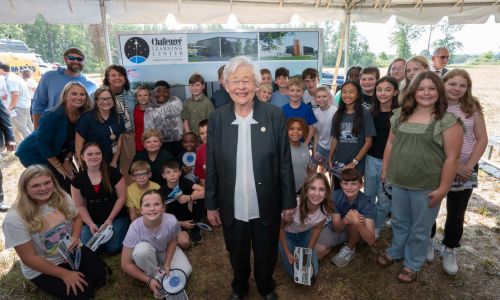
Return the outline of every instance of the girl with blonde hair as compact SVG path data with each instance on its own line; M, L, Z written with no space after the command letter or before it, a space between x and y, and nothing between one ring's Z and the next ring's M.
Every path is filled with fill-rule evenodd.
M46 113L40 118L38 128L19 144L16 154L19 158L23 166L27 167L36 164L41 164L47 166L54 174L58 182L66 192L70 193L70 182L73 178L76 169L73 163L73 158L75 151L75 127L77 122L83 113L91 108L91 103L90 98L84 86L78 82L68 82L62 91L59 104L54 108Z
M427 58L423 56L414 56L407 61L404 68L404 78L401 83L399 99L401 105L406 96L407 91L412 80L420 73L424 71L428 71L430 67Z
M3 224L3 230L5 237L6 248L14 248L21 260L21 268L23 275L41 289L61 299L88 299L93 298L96 288L105 284L111 272L110 268L95 254L89 249L81 246L81 258L80 265L74 269L63 257L58 250L59 244L69 236L70 250L80 247L79 242L79 237L82 225L82 220L69 195L60 187L51 171L47 167L40 165L33 165L24 170L19 181L17 198L13 206L8 212Z
M464 124L465 132L462 149L459 160L455 179L452 185L452 189L447 195L447 212L444 230L443 247L441 252L443 269L450 275L456 275L458 271L456 253L455 249L461 246L460 242L463 232L463 226L466 209L474 187L477 187L477 181L478 163L488 144L488 139L485 122L481 105L478 99L472 95L472 82L469 73L462 69L453 69L445 74L443 78L447 104L448 106L447 111L454 114L461 119ZM435 234L435 224L434 224L432 236Z

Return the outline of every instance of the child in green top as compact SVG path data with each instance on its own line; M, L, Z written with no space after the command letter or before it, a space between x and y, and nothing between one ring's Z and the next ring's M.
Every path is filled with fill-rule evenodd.
M203 77L199 74L193 74L189 79L189 87L192 96L185 101L183 105L182 117L183 121L184 132L193 132L199 137L198 125L201 120L208 119L209 114L215 109L210 99L203 93L205 88L205 81Z
M417 75L411 83L405 96L402 108L395 111L391 119L391 129L384 153L381 175L382 181L389 181L393 187L391 212L392 216L393 240L390 248L382 255L378 257L377 262L379 266L386 267L393 264L395 260L404 259L403 268L398 275L398 280L407 283L414 281L426 259L427 249L431 228L439 212L441 202L449 190L455 176L464 133L455 116L446 112L444 87L441 79L433 71L426 71Z

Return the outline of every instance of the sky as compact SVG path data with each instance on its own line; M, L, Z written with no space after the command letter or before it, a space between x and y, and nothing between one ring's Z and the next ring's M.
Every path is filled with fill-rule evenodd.
M456 38L463 43L463 48L457 54L479 54L490 50L494 52L500 52L500 23L495 23L491 16L485 24L474 24L464 25L463 29L456 33ZM389 54L395 54L396 48L389 42L389 37L394 28L395 22L393 18L385 24L377 23L357 23L359 31L368 41L371 51L378 54L383 51ZM411 51L418 54L422 49L427 49L428 37L429 31L427 30L419 40L415 41ZM437 30L433 30L431 38L431 47L430 51L432 52L432 41L443 37Z

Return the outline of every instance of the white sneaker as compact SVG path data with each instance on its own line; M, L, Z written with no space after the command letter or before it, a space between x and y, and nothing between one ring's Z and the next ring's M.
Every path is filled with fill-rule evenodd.
M455 248L453 248L443 247L442 252L441 250L442 261L442 265L445 272L450 275L456 275L458 272L458 268L457 261L456 252Z
M392 219L388 219L385 223L385 226L389 228L393 227L392 226Z
M381 237L380 236L381 229L377 228L375 228L375 240L377 240Z
M331 263L338 267L344 267L349 264L349 263L354 257L355 253L355 249L351 249L347 246L343 246L337 255L332 258Z
M435 255L434 251L435 251L433 239L431 237L428 242L427 253L426 258L427 262L433 262L435 257Z
M0 202L0 212L7 212L9 210L9 206L8 206L2 202L1 204Z

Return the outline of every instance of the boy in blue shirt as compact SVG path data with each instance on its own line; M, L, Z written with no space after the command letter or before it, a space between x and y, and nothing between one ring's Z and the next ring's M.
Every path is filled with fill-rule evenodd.
M287 88L287 86L289 78L289 70L283 67L281 67L275 70L275 83L278 88L278 90L274 92L273 93L271 98L270 103L275 105L279 107L281 107L289 102L289 98Z
M303 80L299 77L292 77L288 82L287 87L287 91L289 98L289 103L282 106L284 116L286 120L293 117L298 117L303 119L308 127L308 135L304 139L304 144L309 145L314 135L314 129L313 125L317 122L317 120L311 107L303 102L304 89L304 84Z
M362 176L357 169L350 168L343 170L340 176L341 188L333 192L334 210L331 222L322 231L315 248L320 259L329 253L334 246L344 242L347 242L341 249L337 255L332 258L331 263L339 267L344 267L354 258L355 252L355 247L361 240L371 246L375 241L375 230L374 221L372 216L373 208L370 198L360 191L363 186Z

